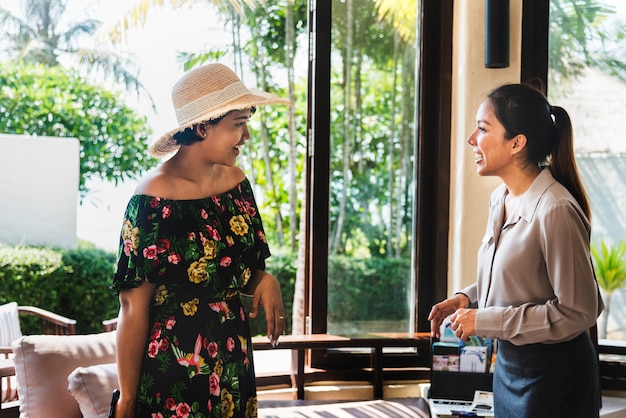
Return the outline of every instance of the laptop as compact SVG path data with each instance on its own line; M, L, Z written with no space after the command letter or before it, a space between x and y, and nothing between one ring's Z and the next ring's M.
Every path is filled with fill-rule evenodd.
M431 370L430 377L430 386L428 398L432 414L439 416L477 416L490 417L494 416L493 407L493 396L492 389L493 375L488 373L454 372Z

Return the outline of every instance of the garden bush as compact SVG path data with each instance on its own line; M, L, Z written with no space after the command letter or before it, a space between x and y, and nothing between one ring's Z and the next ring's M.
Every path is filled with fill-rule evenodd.
M118 299L111 292L109 288L115 264L115 254L95 248L83 248L68 250L22 246L10 246L2 245L0 249L0 303L15 301L20 305L30 305L42 308L77 320L76 331L82 334L102 331L101 320L117 316L119 305ZM41 333L37 319L25 317L22 321L22 329L25 334Z
M67 250L22 246L0 246L0 304L16 300L17 304L37 306L77 320L77 332L82 334L102 331L101 320L116 318L119 308L119 300L109 289L115 268L116 254L95 247L82 245L77 249ZM331 256L329 260L329 291L328 316L329 322L387 321L404 320L408 317L407 304L398 302L406 300L409 280L410 259L360 258L345 256ZM277 277L280 283L285 312L286 334L290 334L297 262L296 254L276 252L267 261L267 270ZM252 335L266 335L265 313L261 307L259 316L250 322ZM37 321L29 322L25 317L22 324L25 334L40 333ZM245 297L244 303L249 311L252 299Z
M77 320L77 333L85 334L102 331L101 321L117 317L119 309L119 300L109 289L115 269L116 254L89 246L83 246L78 249L67 250L22 246L13 246L0 245L0 304L15 301L19 304L37 306ZM284 300L287 325L291 319L293 295L296 268L294 255L276 254L268 259L267 269L279 279ZM266 325L264 311L261 308L259 317L251 321L252 335L266 335ZM25 317L22 320L23 333L28 334L35 334L40 332L38 321ZM244 298L248 309L251 304L251 298Z
M410 259L382 258L359 258L348 256L333 256L329 258L328 275L328 321L338 323L360 321L372 321L381 320L385 321L404 320L410 316L407 307L410 266Z

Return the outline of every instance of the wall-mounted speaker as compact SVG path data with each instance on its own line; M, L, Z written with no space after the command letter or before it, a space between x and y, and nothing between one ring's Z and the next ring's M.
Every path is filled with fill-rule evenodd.
M485 0L485 68L504 68L509 66L510 12L510 0Z

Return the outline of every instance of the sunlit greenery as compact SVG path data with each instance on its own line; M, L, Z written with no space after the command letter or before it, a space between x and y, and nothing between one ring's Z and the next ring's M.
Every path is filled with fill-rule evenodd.
M603 338L607 335L608 319L610 313L611 301L613 293L618 290L626 287L626 240L612 245L607 243L603 240L598 244L591 245L591 252L597 277L598 284L604 292L604 300L606 308L604 314L605 319L603 329L600 330L600 337Z
M68 19L68 0L21 0L19 11L13 12L0 6L0 47L2 52L0 56L3 61L20 62L35 64L42 64L49 67L60 66L80 72L84 76L90 76L90 81L101 80L108 80L130 91L147 94L138 78L138 68L131 57L106 46L102 40L95 37L98 30L102 25L101 21L89 16L89 8L82 6L84 14L80 19Z
M147 153L148 138L151 133L146 119L125 105L122 98L99 87L91 85L74 73L58 67L49 67L39 64L0 64L0 133L78 138L80 145L80 190L82 197L86 192L86 180L93 177L117 182L136 177L143 171L157 163Z
M380 292L367 278L383 277L372 270L393 268L397 279L402 281L410 265L414 195L415 98L416 79L415 23L416 1L372 0L348 0L333 2L331 89L331 131L329 252L332 271L341 276L344 257L356 258L367 272L349 277L356 293L361 287ZM298 55L306 57L309 45L307 0L145 0L130 2L128 11L121 10L119 19L106 34L111 42L122 42L128 30L151 20L151 8L211 3L215 16L231 36L218 46L199 50L180 50L181 66L186 70L216 59L230 65L239 73L255 78L245 82L292 99L293 107L259 108L251 122L255 141L250 141L240 161L255 188L271 246L295 254L298 248L305 193L307 98L307 65L293 61ZM71 39L91 40L99 23L86 17L73 31L53 19L42 34L34 30L43 17L58 18L68 0L27 0L23 14L16 17L0 7L1 42L12 61L40 62L50 67L2 64L0 104L0 132L75 137L81 140L81 192L88 176L96 175L114 181L132 178L155 163L145 152L149 130L145 119L124 106L124 100L80 78L75 72L82 64L95 67L106 62L98 52L82 55L88 48L72 43ZM618 26L608 29L604 24L614 11L599 0L552 0L549 61L551 68L550 90L567 87L566 80L575 80L585 67L595 67L626 80L626 56L615 45L623 45L624 29ZM334 303L342 304L355 295L329 278L331 288L346 294L332 296L329 315L338 315ZM63 55L79 56L74 69L56 67ZM297 257L298 273L303 270L304 257ZM37 8L48 5L49 15ZM108 72L125 66L110 65ZM393 291L406 291L401 284ZM295 292L295 298L303 297L303 292Z

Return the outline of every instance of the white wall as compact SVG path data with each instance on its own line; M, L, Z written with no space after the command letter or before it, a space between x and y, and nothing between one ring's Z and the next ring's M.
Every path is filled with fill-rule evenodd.
M456 0L454 5L453 61L451 161L450 231L448 291L450 295L476 280L476 257L485 229L488 213L488 200L490 192L501 182L498 178L486 177L479 177L476 172L473 153L466 140L474 127L476 110L489 91L503 83L520 81L522 0L510 0L510 64L508 68L498 69L484 68L484 41L485 37L484 22L485 1Z
M23 244L72 248L76 246L76 219L79 179L79 141L72 138L35 137L0 134L0 241L12 245Z

